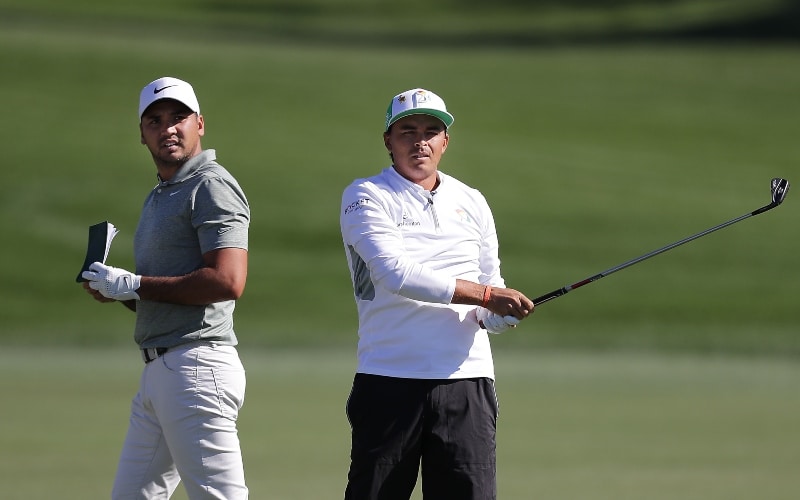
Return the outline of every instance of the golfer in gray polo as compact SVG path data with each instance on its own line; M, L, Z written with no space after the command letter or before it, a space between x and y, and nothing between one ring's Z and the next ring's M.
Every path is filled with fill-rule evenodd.
M83 274L84 288L100 302L120 302L137 314L134 336L144 362L139 389L132 402L130 423L122 450L112 494L113 499L169 498L182 480L190 499L244 499L248 497L236 422L245 394L245 373L236 349L237 340L233 326L234 303L243 293L247 277L249 210L248 200L234 177L216 161L215 150L203 150L204 120L192 86L184 81L165 76L150 83L141 90L139 109L141 142L147 147L156 166L159 181L146 198L134 239L135 273L96 262Z

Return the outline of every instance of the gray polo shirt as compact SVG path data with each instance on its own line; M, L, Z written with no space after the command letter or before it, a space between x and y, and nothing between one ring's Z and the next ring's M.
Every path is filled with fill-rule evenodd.
M232 175L216 162L215 150L209 149L186 162L170 181L160 182L146 198L134 238L134 252L136 273L145 276L180 276L191 272L203 266L203 253L222 248L248 248L249 206L244 193ZM236 345L237 341L233 328L233 313L236 302L232 300L197 306L142 300L137 303L134 339L142 347L170 347L198 340L212 341L226 345Z

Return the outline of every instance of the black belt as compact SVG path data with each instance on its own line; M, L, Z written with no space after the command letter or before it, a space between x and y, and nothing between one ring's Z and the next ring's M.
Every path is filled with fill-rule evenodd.
M155 348L145 348L141 349L142 357L145 363L149 363L154 360L166 353L168 350L168 348L162 347L157 347Z

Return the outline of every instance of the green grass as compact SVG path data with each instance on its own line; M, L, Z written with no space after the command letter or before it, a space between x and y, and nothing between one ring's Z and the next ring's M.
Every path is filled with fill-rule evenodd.
M523 353L500 349L496 356L500 410L498 445L499 497L508 499L671 500L710 500L793 499L800 486L800 435L795 431L800 412L800 367L793 361L683 355L543 352ZM134 349L57 349L11 348L0 351L0 393L14 395L4 407L0 439L0 480L6 500L106 498L125 431L130 400L136 389L141 363ZM251 498L286 500L342 497L348 463L349 428L343 411L355 362L351 350L241 350L248 373L247 398L239 420ZM176 499L187 498L181 488Z
M131 339L133 316L117 306L94 304L73 281L84 255L88 225L108 218L120 228L108 262L132 267L132 237L142 199L155 181L153 164L139 142L135 111L139 88L160 75L174 75L194 82L206 120L205 148L217 148L221 162L241 180L253 208L249 286L237 309L237 329L250 380L240 426L252 498L299 499L342 497L350 445L344 407L355 362L355 310L338 229L339 193L354 178L375 173L389 162L379 136L388 97L418 85L441 93L457 118L442 169L481 189L493 205L507 284L535 297L767 204L769 178L780 175L798 183L800 48L760 42L516 45L524 37L558 40L680 30L747 20L787 2L753 0L711 1L593 3L561 2L427 2L420 17L414 0L401 4L356 0L202 2L174 0L137 2L0 0L0 92L5 97L0 132L4 176L0 188L0 216L6 223L0 251L0 392L6 396L0 433L0 481L5 499L106 498L141 365ZM499 438L500 498L651 500L793 499L800 488L798 369L797 192L782 207L655 258L547 304L515 332L495 338L501 416Z
M48 27L68 24L99 29L106 33L122 30L129 32L151 32L171 28L194 28L213 35L253 40L287 41L306 43L344 43L424 45L430 43L457 45L550 43L568 40L591 40L619 36L656 36L689 30L740 24L790 8L791 0L674 0L669 2L640 0L551 1L497 0L490 2L463 0L443 0L433 3L422 0L408 0L402 3L385 2L380 0L300 0L293 2L282 0L212 0L201 2L186 0L141 0L135 4L97 0L78 0L66 3L55 0L0 0L0 11L9 22Z
M0 187L0 214L8 225L0 250L1 344L130 345L133 317L118 306L95 304L72 282L85 252L87 226L108 218L121 229L108 261L113 265L132 268L132 237L142 200L155 181L154 168L139 141L135 111L139 89L151 79L168 73L194 82L206 120L205 148L216 148L222 163L238 177L249 197L253 213L248 287L237 309L237 332L247 346L352 346L357 319L337 223L340 193L353 178L372 174L389 163L379 134L388 97L402 90L423 85L443 95L457 118L442 169L481 189L493 207L500 235L504 274L508 284L534 297L759 207L768 201L770 177L799 178L796 120L800 113L800 50L795 46L745 44L509 47L386 46L276 40L268 29L240 38L209 29L143 24L111 6L81 17L93 3L2 3L27 21L0 29L0 92L7 97L0 127L4 180ZM543 306L533 319L500 343L515 348L655 349L798 355L796 256L800 253L794 194L780 208L670 252ZM187 3L165 2L164 20L170 22ZM213 25L207 9L186 12ZM268 13L251 12L252 23L272 19ZM85 20L74 26L70 12Z

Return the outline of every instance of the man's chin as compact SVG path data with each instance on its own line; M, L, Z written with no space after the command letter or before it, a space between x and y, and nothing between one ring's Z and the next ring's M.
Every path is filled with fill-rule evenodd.
M174 150L176 151L162 152L158 155L158 159L165 163L183 164L188 158L188 155L182 150Z
M157 155L152 155L155 162L159 165L166 167L174 167L176 168L182 166L189 158L184 155L159 154Z

